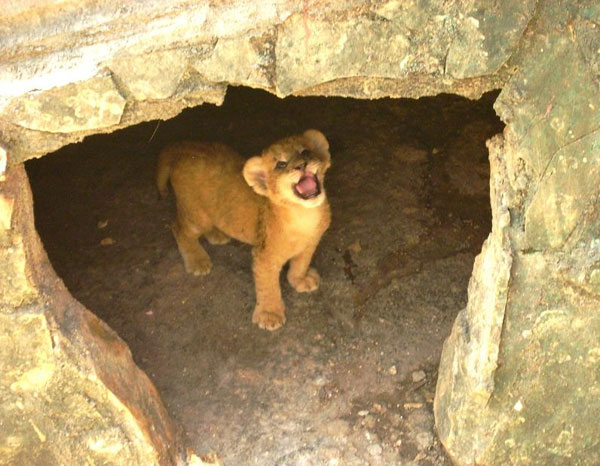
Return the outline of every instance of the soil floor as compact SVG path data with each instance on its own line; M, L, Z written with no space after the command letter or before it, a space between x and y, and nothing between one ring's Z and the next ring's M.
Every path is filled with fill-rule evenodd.
M216 452L224 465L450 465L436 436L432 408L440 351L458 311L467 304L467 287L474 260L490 230L489 171L485 141L504 128L491 107L498 93L489 93L477 102L448 94L433 98L366 101L337 98L289 98L281 100L260 91L232 88L222 108L209 105L187 110L171 121L145 123L108 135L94 136L27 165L34 194L37 227L55 269L75 297L117 331L130 347L136 362L152 378L172 416L182 425L189 446L200 454ZM311 294L298 294L281 278L283 294L287 307L287 324L276 332L260 330L250 322L255 298L249 246L236 242L221 246L204 245L214 262L210 276L187 276L170 230L175 211L174 198L159 201L154 181L156 155L168 142L186 139L223 141L249 157L279 138L314 127L323 131L330 141L333 164L325 180L334 218L312 261L322 276L321 289Z

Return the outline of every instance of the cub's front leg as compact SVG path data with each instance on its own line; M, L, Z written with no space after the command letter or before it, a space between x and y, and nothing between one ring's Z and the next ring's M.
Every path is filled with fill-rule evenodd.
M289 284L298 292L312 292L319 288L320 281L320 277L316 269L311 267L309 268L312 258L317 246L318 242L310 245L299 254L291 259L287 277Z
M282 299L279 281L280 272L285 261L280 258L268 249L261 249L255 248L253 251L253 268L256 292L256 304L253 316L253 323L257 324L260 328L272 331L281 327L285 322L285 306Z

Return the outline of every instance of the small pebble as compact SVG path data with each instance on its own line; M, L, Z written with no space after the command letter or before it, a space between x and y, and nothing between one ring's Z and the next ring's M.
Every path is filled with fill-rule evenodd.
M378 403L374 403L373 406L373 410L378 413L385 413L386 409L380 404Z
M397 369L395 365L393 365L388 369L388 373L391 375L396 375L397 373Z
M518 400L513 407L515 411L520 412L522 411L523 407L522 401Z
M115 245L115 240L109 237L106 237L100 241L100 245L105 246Z
M404 403L404 405L403 405L405 409L419 409L423 407L423 404L421 403Z
M434 439L433 435L429 432L421 432L416 435L416 439L418 446L420 450L426 451L433 445Z
M372 456L379 456L382 454L383 450L380 444L373 444L368 447L368 453Z
M369 414L369 410L362 410L358 412L358 416L364 417L368 415Z
M412 373L412 381L416 383L423 381L426 377L426 373L422 370L420 370Z

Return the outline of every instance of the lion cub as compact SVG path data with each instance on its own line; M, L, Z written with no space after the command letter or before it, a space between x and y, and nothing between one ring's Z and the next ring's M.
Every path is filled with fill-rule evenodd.
M208 254L197 240L203 235L212 244L224 244L232 238L253 245L253 268L256 291L256 304L252 319L261 329L276 330L285 323L285 307L282 299L279 278L282 267L290 260L287 280L297 292L312 292L318 288L320 279L318 272L310 266L311 259L322 236L330 224L330 210L323 184L325 174L330 165L329 143L323 134L316 130L308 130L302 134L282 139L264 150L261 155L253 157L246 161L231 148L217 143L183 142L167 146L159 156L157 175L158 188L163 198L167 193L167 183L169 179L176 197L177 213L172 229L187 272L197 275L209 274L212 265Z

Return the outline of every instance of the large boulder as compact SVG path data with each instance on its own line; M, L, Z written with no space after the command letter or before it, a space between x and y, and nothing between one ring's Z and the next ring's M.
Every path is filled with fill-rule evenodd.
M48 464L74 464L175 465L183 458L178 434L155 389L145 374L134 364L128 347L109 327L72 298L51 268L34 227L31 195L23 165L9 169L0 185L0 330L0 425L0 463L13 465Z
M598 284L600 271L600 89L598 82L600 39L600 7L594 2L559 7L552 2L540 2L537 15L519 53L519 68L500 95L495 107L507 125L503 138L496 138L490 145L492 206L494 211L493 230L474 266L467 309L461 312L445 345L440 366L435 406L438 434L456 464L475 465L517 464L596 465L600 456L598 421L600 409L600 291Z

